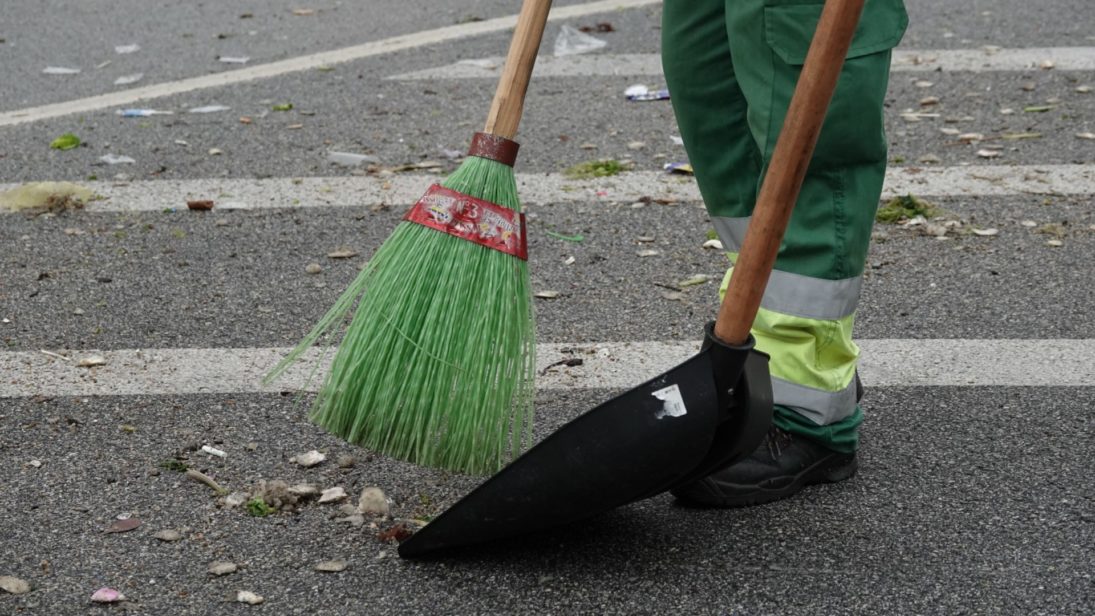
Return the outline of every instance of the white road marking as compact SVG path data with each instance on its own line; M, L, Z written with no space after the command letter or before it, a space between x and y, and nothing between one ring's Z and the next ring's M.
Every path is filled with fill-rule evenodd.
M15 125L69 115L132 105L138 102L205 89L228 86L260 79L266 79L399 51L503 31L513 28L516 22L516 14L477 22L466 23L398 36L348 47L218 73L113 92L65 102L0 113L0 127ZM660 0L601 0L590 3L556 7L551 10L548 20L557 21L642 7L660 2Z
M0 398L43 396L182 395L210 393L255 393L317 389L322 373L308 383L313 370L331 356L328 349L315 349L270 387L261 384L262 377L289 349L277 348L165 349L94 351L0 352ZM1013 387L1056 387L1095 386L1095 339L1000 340L930 339L869 339L858 341L863 352L860 367L862 379L872 387L937 387L946 386ZM537 386L541 389L627 389L672 368L696 353L700 343L696 342L670 342L553 343L539 345ZM79 359L95 354L105 358L105 365L89 368L76 366ZM551 366L562 359L581 357L584 364L575 367Z
M343 206L375 206L383 204L402 209L414 203L431 183L441 181L444 177L419 174L405 174L381 178L369 176L253 179L152 180L126 183L88 182L82 184L103 198L88 204L86 212L129 212L185 209L187 200L213 199L219 210ZM892 167L887 172L883 197L910 194L928 197L1034 195L1095 195L1095 165L1041 165L938 167ZM573 180L559 174L517 174L519 193L526 207L542 204L605 203L630 204L645 198L666 199L699 203L700 197L694 178L651 171L624 173L616 176L591 180ZM14 188L19 184L0 184L0 192Z
M1043 62L1051 62L1057 71L1095 71L1095 47L1056 47L1052 48L1020 48L989 51L982 49L918 50L899 49L894 51L891 67L893 72L991 72L1042 71ZM544 54L538 58L534 68L534 78L565 77L662 76L662 66L659 54L594 54L558 57ZM388 78L398 80L496 78L500 74L503 57L496 57L460 61L449 65L394 75Z

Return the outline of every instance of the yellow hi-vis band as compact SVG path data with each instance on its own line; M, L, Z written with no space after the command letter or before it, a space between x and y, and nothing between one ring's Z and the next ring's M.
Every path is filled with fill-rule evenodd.
M856 397L854 378L859 351L851 337L855 313L836 319L813 319L780 312L761 307L752 328L757 349L770 355L769 367L773 378L774 403L790 407L821 426L849 417L855 411ZM732 266L724 277L720 290L720 297L724 295L733 270ZM735 260L737 255L732 253L731 260Z

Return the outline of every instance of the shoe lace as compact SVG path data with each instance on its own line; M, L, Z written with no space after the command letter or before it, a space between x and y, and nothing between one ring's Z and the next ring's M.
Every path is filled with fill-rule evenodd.
M773 459L775 459L781 456L783 449L791 445L793 441L793 436L779 427L773 426L766 435L766 440L769 452Z

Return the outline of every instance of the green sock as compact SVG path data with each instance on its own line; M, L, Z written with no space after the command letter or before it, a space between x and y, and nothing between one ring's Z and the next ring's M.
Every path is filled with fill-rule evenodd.
M773 415L773 423L781 429L789 433L802 436L817 442L834 451L842 453L854 453L858 448L859 441L858 434L858 429L864 418L862 410L858 405L852 415L838 422L824 426L818 425L787 407L775 405Z

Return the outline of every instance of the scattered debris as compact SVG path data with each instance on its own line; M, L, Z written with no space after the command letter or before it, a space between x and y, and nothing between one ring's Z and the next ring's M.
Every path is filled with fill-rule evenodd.
M1088 85L1080 85L1073 90L1078 93L1091 93L1093 89Z
M568 25L563 25L555 40L553 52L554 56L558 57L581 54L598 50L606 46L607 42L588 35Z
M882 223L896 223L920 216L925 218L935 216L938 209L932 204L909 194L891 199L878 210L876 216L876 221Z
M74 68L47 66L43 71L44 74L51 75L71 75L80 73L82 69Z
M1037 132L1021 132L1019 133L1005 133L1001 135L1002 139L1010 141L1034 139L1041 138L1043 135Z
M120 533L132 531L141 525L141 521L138 519L130 517L115 519L105 530L106 533Z
M1023 107L1023 111L1029 113L1041 113L1048 112L1056 107L1052 105L1032 105L1032 106Z
M979 236L994 236L999 234L999 230L995 228L979 229L974 228L972 231L973 234Z
M592 26L583 26L578 28L579 31L587 33L591 32L606 33L615 31L614 26L608 22L599 22Z
M999 157L1002 153L998 150L986 149L979 149L976 153L977 156L983 158L995 158Z
M7 209L11 211L54 212L82 208L95 198L94 193L89 189L70 182L32 182L0 193L0 209Z
M253 605L257 605L264 602L264 598L261 596L250 591L242 590L237 592L237 602Z
M703 284L711 280L710 276L702 274L698 274L690 277L677 283L680 288L685 288Z
M50 148L65 151L73 149L80 146L82 142L77 136L71 133L66 133L53 140L50 144Z
M584 365L584 360L581 358L570 358L561 360L548 365L540 372L541 376L546 375L553 368L558 366L575 367Z
M159 466L166 470L183 473L189 469L184 462L173 458L162 461Z
M189 210L206 211L214 209L214 200L187 200L187 206Z
M327 456L326 455L315 450L312 450L305 453L297 455L291 459L294 463L307 468L312 467L326 460Z
M306 273L315 275L320 273L324 270L321 265L313 262L308 264L305 269Z
M656 256L661 254L661 251L654 249L647 249L645 250L639 251L636 253L638 257L643 258Z
M682 162L676 162L672 163L667 163L663 165L663 169L669 173L673 174L694 175L694 170L691 164Z
M340 248L327 254L327 258L338 259L344 259L351 258L358 255L357 251L347 248Z
M173 115L174 111L164 111L152 109L136 108L130 108L126 109L120 109L116 110L115 114L126 118L149 117L155 115Z
M4 575L0 577L0 588L9 594L18 595L30 592L31 588L30 584L24 580L11 576Z
M296 484L289 487L287 491L302 500L312 498L318 496L320 492L319 488L312 484Z
M212 148L207 151L208 156L218 156L223 154L224 153L222 149L216 148Z
M136 52L140 50L139 44L129 44L127 45L121 45L115 46L115 52L118 54L131 54Z
M348 566L345 560L338 559L336 560L330 560L321 562L315 565L315 570L320 572L335 573L344 571Z
M121 593L113 588L103 587L94 592L91 596L90 601L97 603L115 603L125 601L126 597Z
M703 245L703 249L710 249L723 250L724 248L723 243L718 239L711 239L704 242Z
M98 354L84 357L78 360L76 365L80 367L85 367L87 368L105 365L107 362L106 358Z
M231 508L237 507L247 502L249 498L249 494L247 492L239 491L235 491L223 498L223 502L224 506Z
M1095 133L1091 132L1082 132L1080 133L1076 133L1076 138L1087 140L1095 140Z
M399 522L385 530L378 533L377 537L379 541L387 543L392 541L401 542L407 539L413 535L415 531L410 526L403 522Z
M296 8L291 11L294 16L310 16L314 15L316 11L310 8Z
M291 490L287 482L280 480L267 481L263 480L258 485L251 493L252 498L247 505L250 510L254 501L261 501L264 507L268 507L270 511L293 511L301 499L301 496ZM255 505L259 510L263 506Z
M386 516L390 515L390 505L386 496L380 488L376 487L367 487L362 492L359 498L357 507L357 511L363 514L367 514L379 516Z
M136 160L128 156L111 154L107 154L100 157L99 160L107 165L128 164L132 164L136 163Z
M280 104L276 104L271 107L272 110L276 112L285 112L290 111L294 108L292 103L282 103Z
M338 457L337 462L338 467L345 469L353 467L356 463L356 460L354 456L347 454L343 454Z
M164 529L153 534L154 538L164 542L175 542L183 539L182 534L175 530L171 529Z
M208 566L207 570L210 574L218 577L237 572L240 569L236 563L224 561L215 561Z
M625 165L614 159L603 159L576 164L570 167L564 172L565 176L572 179L590 179L604 177L615 176L625 170Z
M1063 241L1059 240L1049 240L1045 243L1049 246L1054 247L1061 247L1064 245Z
M206 445L201 446L201 451L217 457L225 458L227 455L225 451Z
M219 62L229 64L245 64L249 62L251 58L246 56L220 56L217 58Z
M204 484L214 490L219 495L223 495L228 493L228 491L217 483L214 479L203 473L194 469L188 468L185 472L186 476L194 480Z
M653 90L643 84L637 84L628 87L625 91L625 98L630 101L646 102L650 101L669 100L670 96L668 89L657 89Z
M189 113L203 114L212 113L230 110L230 107L222 105L208 105L206 106L196 107L188 110Z
M142 79L143 79L144 75L143 73L137 73L119 77L114 81L114 85L130 85L136 83Z
M556 291L548 290L541 291L537 291L532 295L536 298L545 299L555 299L559 297L560 293Z
M1036 228L1034 232L1041 234L1052 235L1059 239L1064 238L1067 234L1067 230L1064 225L1056 223L1047 223Z
M322 504L342 501L348 496L342 487L334 487L323 490L318 502Z
M261 498L253 498L246 502L246 506L247 512L254 517L264 517L275 512L275 509L271 507Z
M370 155L331 151L328 155L327 160L332 163L343 166L354 167L364 164L378 164L380 161L378 157Z

